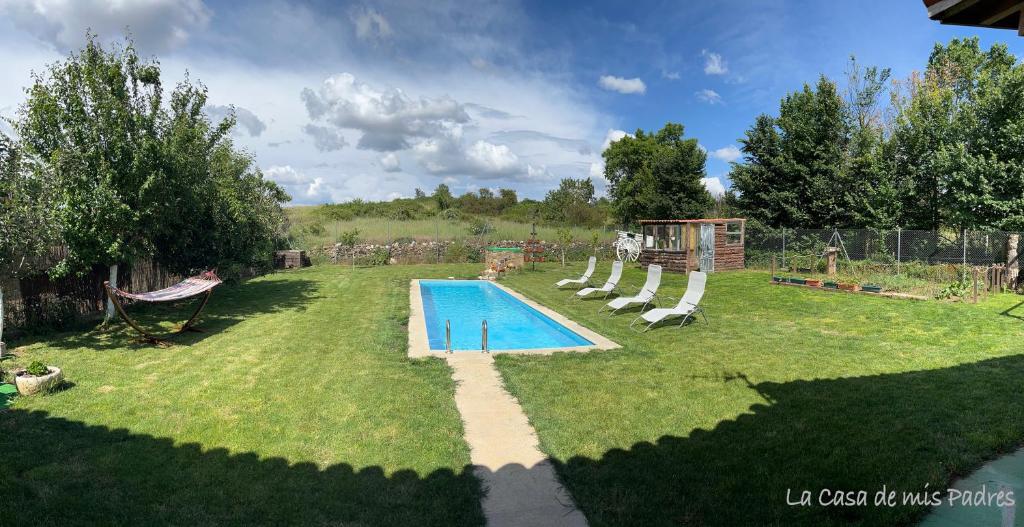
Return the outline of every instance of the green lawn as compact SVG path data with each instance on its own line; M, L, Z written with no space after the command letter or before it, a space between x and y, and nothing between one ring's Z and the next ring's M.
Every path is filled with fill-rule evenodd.
M833 489L943 490L950 479L1024 443L1024 358L1017 354L1024 336L1024 309L1019 296L997 295L978 305L893 300L769 285L767 273L737 272L711 275L705 300L711 322L634 334L627 329L632 315L596 316L599 300L567 305L568 292L550 288L557 278L582 271L545 264L540 271L509 276L504 283L623 344L623 350L547 356L496 356L507 386L520 399L571 492L592 525L885 525L910 523L924 514L921 507L794 507L786 505L786 491ZM5 524L148 524L482 525L479 483L472 477L448 367L440 360L410 361L405 358L409 278L473 276L480 264L370 268L320 267L272 275L217 290L201 326L207 333L185 335L180 344L162 349L136 344L126 331L69 333L23 343L6 367L38 359L64 367L72 386L50 397L16 398L8 411L0 411L0 504ZM663 288L678 297L684 286L684 276L667 274ZM623 282L640 285L644 271L630 268ZM142 318L154 321L167 312L150 310Z
M897 300L768 285L767 273L741 272L711 274L705 300L711 323L657 329L639 336L626 329L631 316L620 315L610 319L595 314L600 301L565 304L567 294L549 286L563 272L549 272L520 274L507 280L506 284L623 344L623 350L547 357L499 356L498 365L510 390L519 398L540 436L543 450L556 460L560 473L592 525L895 525L911 523L925 512L922 507L797 507L786 505L786 490L811 490L816 501L821 489L869 490L869 501L882 486L900 491L943 490L952 477L968 473L985 459L1019 447L1024 439L1024 357L1019 355L1024 329L1024 306L1003 314L1021 302L1020 296L998 295L979 305ZM671 274L662 287L678 296L686 285L684 276ZM642 284L642 271L627 270L625 283ZM598 267L597 277L607 273L607 265Z
M392 268L378 272L341 266L313 268L261 277L238 287L221 286L215 293L201 327L207 332L186 335L182 344L163 349L134 344L129 332L65 334L26 345L6 367L39 359L62 367L73 386L49 397L16 397L10 410L0 412L0 512L3 525L258 525L480 525L484 521L478 504L480 486L467 468L469 456L452 396L454 388L447 365L437 360L411 362L406 359L409 276L450 276L453 267Z

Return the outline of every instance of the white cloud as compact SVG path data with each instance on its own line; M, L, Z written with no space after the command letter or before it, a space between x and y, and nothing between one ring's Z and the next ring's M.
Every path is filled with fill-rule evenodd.
M727 162L731 162L735 161L741 157L741 152L735 145L728 145L728 146L714 150L710 155L715 158Z
M389 172L397 172L401 171L400 161L396 153L390 152L380 158L380 164L384 171Z
M235 106L207 105L205 111L215 125L228 116L233 112L237 123L237 126L244 130L252 137L259 137L267 128L266 124L253 112L243 107Z
M391 36L393 33L391 26L387 19L377 11L371 8L364 8L363 10L354 12L351 17L356 30L356 36L361 39L366 40L380 40Z
M613 129L609 129L602 144L601 150L602 152L608 148L612 143L627 136L632 137L632 135L622 130Z
M447 96L413 99L399 89L392 88L378 89L357 80L351 73L342 73L328 78L316 92L308 88L302 90L302 97L310 117L316 121L324 121L340 128L349 128L361 131L362 135L357 145L358 148L380 151L395 151L409 148L411 138L434 136L449 123L464 123L470 120L464 106Z
M724 102L722 98L718 93L713 90L709 89L703 89L696 92L695 94L697 98L709 104L721 104Z
M681 74L677 71L672 71L662 70L661 74L664 79L671 80L681 80Z
M646 84L639 78L628 79L609 75L599 77L598 85L603 89L624 94L644 94L646 90Z
M311 177L298 171L289 165L282 166L271 166L263 171L267 178L281 185L293 198L296 203L311 203L322 202L332 200L329 186L322 177Z
M343 135L336 130L327 127L310 124L306 124L303 128L303 131L314 139L314 144L318 151L324 152L328 152L340 150L348 144Z
M711 177L709 178L702 178L702 182L710 194L717 198L725 194L725 188L719 177Z
M705 59L704 72L709 75L722 75L728 72L728 68L724 60L720 54L708 51L708 50L702 50L702 55Z
M601 162L591 162L589 169L589 177L597 179L604 179L604 164Z
M186 43L191 35L204 29L210 21L212 14L202 0L157 0L135 1L73 0L1 0L0 5L0 15L11 20L15 26L30 33L38 39L62 51L81 48L85 41L85 33L87 28L102 38L109 39L120 37L127 27L139 48L146 52L164 52L181 46Z

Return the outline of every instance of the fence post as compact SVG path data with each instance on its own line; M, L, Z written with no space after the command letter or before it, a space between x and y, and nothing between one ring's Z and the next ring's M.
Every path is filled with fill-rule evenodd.
M785 227L782 227L782 253L781 264L783 268L786 268L786 231Z
M963 264L966 273L967 257L967 230L963 228Z
M902 230L898 225L897 230L897 252L896 261L897 259L896 266L897 271L896 274L898 275L900 274L901 256L902 234Z
M978 275L978 270L976 267L972 269L973 283L973 303L978 303L979 290Z

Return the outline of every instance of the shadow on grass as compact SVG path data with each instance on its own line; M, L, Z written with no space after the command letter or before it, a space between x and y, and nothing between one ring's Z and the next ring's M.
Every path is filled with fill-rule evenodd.
M318 298L316 281L280 275L272 275L233 286L225 285L216 288L209 302L195 327L199 331L190 331L168 338L169 345L191 345L254 316L290 310L305 310L306 306ZM116 322L106 326L98 325L90 330L32 337L18 343L24 345L43 340L49 347L64 349L86 348L98 350L109 349L153 347L149 343L142 341L139 335L118 317ZM202 298L196 298L178 303L156 304L136 303L128 308L129 314L144 328L156 334L165 334L179 326L195 309Z
M869 503L883 486L898 491L946 490L951 480L968 474L989 458L1017 449L1024 438L1024 395L1020 379L1024 378L1024 356L1011 356L943 369L862 377L785 382L752 382L741 373L723 373L710 378L745 384L766 402L752 406L749 413L719 424L713 430L695 430L687 437L663 436L654 443L637 443L630 450L609 450L599 459L576 457L555 462L559 472L593 526L660 525L907 525L919 519L927 510L922 506L874 507ZM787 505L787 488L796 500L800 491L810 490L817 502L821 489L868 490L868 507L800 507Z
M1020 320L1024 320L1024 301L1023 301L1008 308L1000 313L1001 315L1013 318Z
M344 463L322 468L310 463L291 464L283 458L265 458L253 453L236 453L195 444L176 444L171 440L51 417L42 411L0 410L0 493L5 525L184 525L483 525L479 485L469 466L458 472L439 470L422 476L408 469L387 475L377 466L356 469Z

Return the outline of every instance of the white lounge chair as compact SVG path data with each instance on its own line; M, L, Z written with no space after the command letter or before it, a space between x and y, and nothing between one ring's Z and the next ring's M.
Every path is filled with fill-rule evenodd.
M662 273L662 268L660 265L652 264L648 266L648 270L646 282L636 295L632 296L621 296L612 300L598 310L599 313L606 308L610 309L609 316L621 309L634 304L641 304L641 313L651 303L657 301L657 291L660 285Z
M642 331L647 331L655 324L670 317L677 316L684 317L678 327L682 327L687 320L697 313L701 314L707 324L707 316L699 305L705 291L707 274L702 272L690 271L687 288L683 296L675 307L669 308L656 308L642 314L630 323L631 330L637 322L643 321L649 324Z
M561 280L554 285L559 288L571 284L582 285L584 286L589 285L589 281L596 267L596 257L592 256L588 260L587 268L581 277L577 279L569 279L569 278Z
M620 281L623 269L623 261L613 261L611 273L606 283L599 288L593 287L584 288L576 292L573 298L577 299L581 299L595 292L604 293L605 299L611 293L617 291L619 281Z

